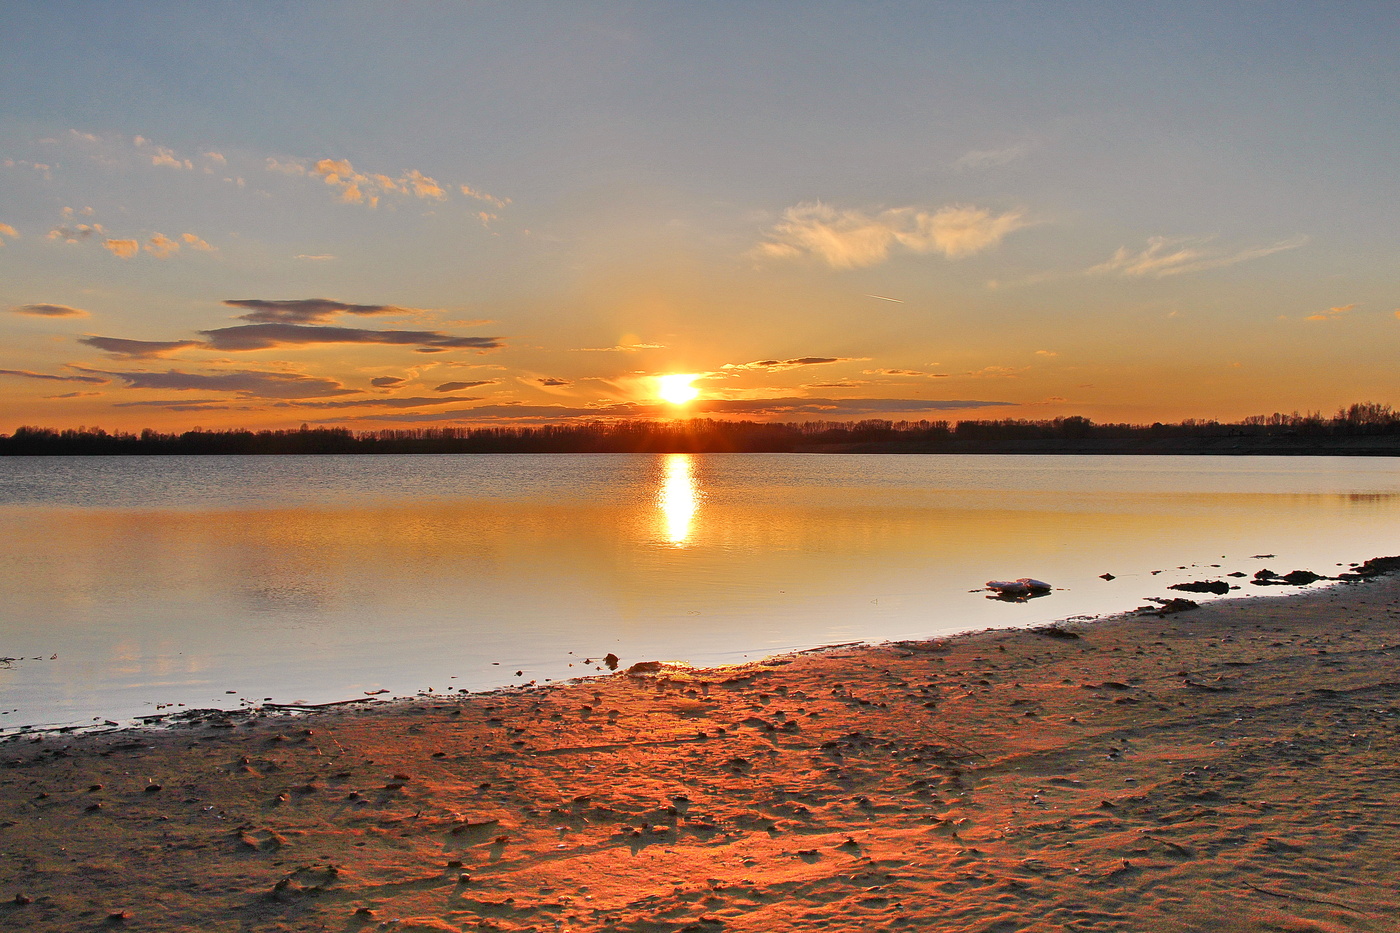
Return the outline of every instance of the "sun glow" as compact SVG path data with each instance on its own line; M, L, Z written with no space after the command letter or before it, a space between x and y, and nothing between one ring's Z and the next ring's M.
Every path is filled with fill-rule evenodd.
M697 374L671 374L657 377L659 397L673 405L683 405L695 399L699 394L699 389L690 384L700 376Z

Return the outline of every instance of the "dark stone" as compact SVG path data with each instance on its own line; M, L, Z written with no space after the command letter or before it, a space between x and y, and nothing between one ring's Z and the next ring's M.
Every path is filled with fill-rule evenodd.
M1197 593L1209 593L1219 595L1227 594L1230 588L1228 583L1221 581L1195 581L1168 586L1168 588L1174 590Z

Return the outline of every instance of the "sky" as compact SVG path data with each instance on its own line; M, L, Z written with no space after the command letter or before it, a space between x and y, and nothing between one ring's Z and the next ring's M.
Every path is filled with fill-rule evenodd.
M1085 417L1137 423L1322 410L1363 401L1400 404L1400 56L1400 4L1271 3L597 2L86 2L0 3L0 432L27 425L135 431L335 425L360 430L699 416L781 421Z

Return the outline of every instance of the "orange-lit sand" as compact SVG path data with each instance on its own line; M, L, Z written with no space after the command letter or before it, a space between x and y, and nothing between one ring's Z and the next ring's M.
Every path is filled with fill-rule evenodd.
M1063 931L1395 931L1400 913L1400 583L1385 579L1295 598L1238 600L1164 618L1137 616L1077 627L1079 639L1024 632L979 634L944 642L829 651L735 669L648 674L497 695L405 701L363 709L244 718L165 731L26 739L0 747L0 927L6 930L395 931L520 930L725 931L832 930Z

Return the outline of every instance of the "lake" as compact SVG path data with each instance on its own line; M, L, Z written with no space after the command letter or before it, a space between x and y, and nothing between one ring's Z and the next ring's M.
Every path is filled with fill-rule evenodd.
M542 455L0 458L0 657L0 728L120 721L164 711L262 702L329 702L386 690L389 695L483 689L594 674L609 651L627 663L655 659L717 665L831 643L928 637L1126 610L1171 594L1168 584L1266 568L1332 573L1345 564L1399 551L1400 463L1378 458L674 454L666 455ZM1016 604L986 599L986 580L1034 576L1057 587L1050 596ZM1295 592L1236 579L1243 597Z

